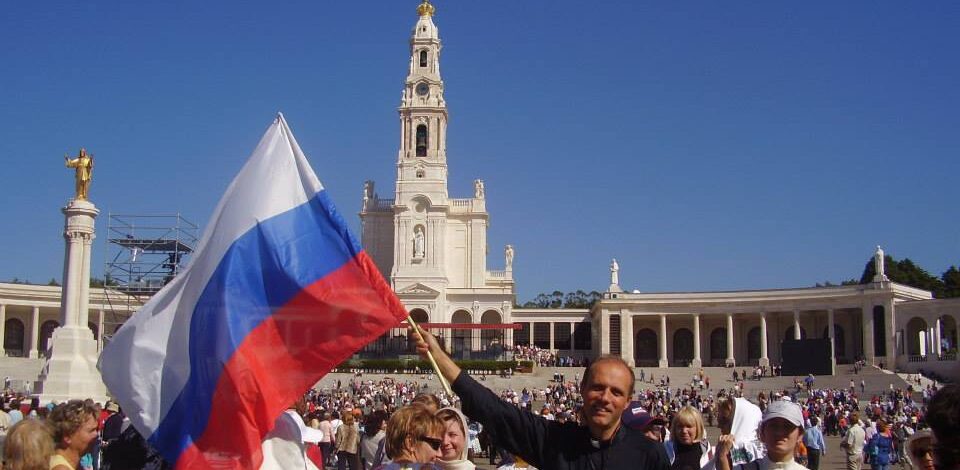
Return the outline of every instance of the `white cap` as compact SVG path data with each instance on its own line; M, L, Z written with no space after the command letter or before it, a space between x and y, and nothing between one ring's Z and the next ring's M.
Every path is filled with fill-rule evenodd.
M763 414L762 423L765 423L774 418L783 418L795 426L799 427L803 427L804 420L800 406L789 401L778 400L772 402L768 405L766 410Z

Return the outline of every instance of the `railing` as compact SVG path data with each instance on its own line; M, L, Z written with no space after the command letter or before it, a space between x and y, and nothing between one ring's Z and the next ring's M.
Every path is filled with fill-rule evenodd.
M946 352L941 354L938 358L939 361L956 361L957 359L957 352L953 351L951 352Z
M908 358L908 362L912 363L923 362L927 362L927 356L923 355L910 355Z
M487 275L489 278L498 279L505 279L509 278L507 271L501 270L496 270L494 271L487 271Z
M467 198L469 199L449 199L451 207L465 207L467 208L471 207L473 199Z
M392 207L395 203L395 199L380 199L378 198L367 201L367 211L392 211Z

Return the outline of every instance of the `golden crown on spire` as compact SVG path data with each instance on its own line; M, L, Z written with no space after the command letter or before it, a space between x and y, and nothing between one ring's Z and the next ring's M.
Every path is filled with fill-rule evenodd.
M421 4L417 7L417 12L419 16L433 16L435 12L435 7L431 4L430 4L429 0L423 0Z

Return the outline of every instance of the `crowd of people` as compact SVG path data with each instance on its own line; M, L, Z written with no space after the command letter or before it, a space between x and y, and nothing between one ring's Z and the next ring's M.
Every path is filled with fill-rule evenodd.
M584 367L587 363L586 359L573 357L568 355L560 355L547 349L545 349L532 345L515 345L513 349L513 359L519 361L527 360L532 362L536 365L542 367Z
M818 470L827 451L826 436L837 436L848 470L858 470L866 464L876 470L899 464L922 470L960 470L960 446L955 435L960 426L960 387L924 385L911 376L905 388L891 388L868 398L862 385L852 381L848 388L817 388L814 377L798 378L792 388L760 391L756 396L746 397L742 384L749 372L740 370L731 386L712 388L702 369L687 383L671 386L668 377L641 372L638 376L620 358L604 357L571 375L556 369L553 380L541 387L491 391L460 370L429 334L416 342L421 355L432 352L440 372L456 393L446 393L434 377L364 379L361 374L309 392L278 419L274 429L264 440L262 468L288 468L369 470L411 468L472 469L477 458L488 458L502 468L593 469L647 468L653 470L765 470L773 468ZM43 406L24 397L6 396L0 419L0 436L5 431L4 449L5 468L21 469L88 470L128 468L161 469L170 468L138 435L114 403L102 409L92 402L73 401L55 406ZM707 436L706 427L720 427L718 436ZM291 466L290 454L302 459ZM648 386L634 390L636 382ZM762 368L752 374L764 376Z

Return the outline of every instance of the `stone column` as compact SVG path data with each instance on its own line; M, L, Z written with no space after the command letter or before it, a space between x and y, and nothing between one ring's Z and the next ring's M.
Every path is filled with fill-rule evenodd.
M28 357L31 358L38 358L39 356L38 352L39 344L39 306L33 306L32 311L31 329Z
M827 310L828 336L830 341L831 355L831 365L834 372L835 373L837 361L836 360L836 345L835 338L834 315L834 309L831 308Z
M700 328L700 314L694 314L693 317L694 322L693 327L694 344L693 351L694 356L691 365L693 367L702 367Z
M667 355L667 338L666 315L662 314L659 317L660 323L658 347L659 345L659 367L664 368L668 367L669 363Z
M610 343L609 339L610 335L610 314L602 309L600 313L599 325L600 327L598 332L597 330L598 339L597 344L593 347L599 347L599 351L600 355L606 355L610 354Z
M89 201L74 199L62 211L65 216L64 236L65 240L65 252L64 283L61 296L61 326L55 330L49 344L50 354L35 387L41 403L60 402L76 398L90 398L102 402L106 400L106 390L96 366L98 354L98 344L88 326L89 290L91 250L95 231L94 220L100 211Z
M555 322L551 321L552 322L549 322L550 327L549 332L549 348L551 351L555 351Z
M861 324L862 328L863 348L863 355L867 363L872 365L875 362L874 329L872 304L863 304L861 308L862 314L862 320Z
M793 328L794 326L793 334L794 340L798 340L802 339L801 333L800 322L800 309L793 309Z
M760 354L759 365L763 367L770 367L770 362L768 352L768 344L767 323L766 312L761 312L760 317L760 330L761 336L760 343Z
M937 342L933 344L933 349L938 358L943 352L943 348L941 347L940 330L940 317L937 317L937 319L934 323L933 340ZM4 330L0 330L1 333ZM4 336L0 336L1 339Z
M633 329L633 317L627 312L621 311L620 315L621 321L621 357L631 366L635 366L635 359Z
M101 309L98 316L98 333L97 338L98 348L98 352L102 351L103 345L103 338L105 333L104 330L104 320L105 312Z
M734 349L733 318L733 314L727 314L726 318L727 322L727 353L726 364L729 366L735 366Z
M0 357L6 357L6 352L2 343L5 342L5 323L6 319L5 315L6 305L4 304L0 304Z

